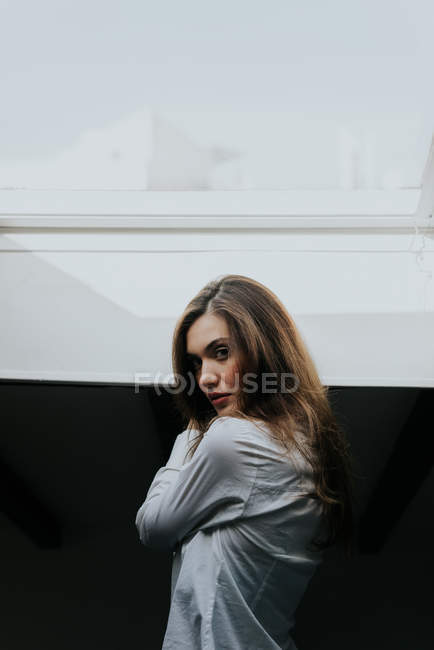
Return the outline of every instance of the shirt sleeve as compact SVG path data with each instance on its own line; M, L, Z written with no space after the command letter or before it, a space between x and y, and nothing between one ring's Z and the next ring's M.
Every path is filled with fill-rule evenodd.
M148 547L161 550L170 550L187 535L214 526L229 523L241 518L255 481L256 469L254 457L249 446L248 430L242 420L228 416L223 416L214 421L203 437L191 459L182 464L187 450L185 431L177 437L170 457L166 465L158 470L150 486L144 502L137 512L136 523L141 542Z

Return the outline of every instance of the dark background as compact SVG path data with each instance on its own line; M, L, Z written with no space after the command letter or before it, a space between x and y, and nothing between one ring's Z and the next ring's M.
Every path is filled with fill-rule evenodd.
M1 512L0 516L1 584L1 650L96 650L123 650L131 647L160 650L170 603L171 554L148 550L140 543L135 526L136 513L158 468L167 461L174 439L183 428L167 391L158 396L153 388L106 384L80 384L68 382L32 382L1 380L0 387L1 424L0 451ZM325 560L313 578L298 609L294 637L301 650L405 650L432 650L434 645L433 620L434 476L432 471L434 390L416 388L330 387L330 398L334 409L349 438L355 462L357 541L354 555L348 560L334 548L326 552Z

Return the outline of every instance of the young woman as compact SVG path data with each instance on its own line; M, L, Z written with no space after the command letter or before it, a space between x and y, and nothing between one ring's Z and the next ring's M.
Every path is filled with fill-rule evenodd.
M227 275L207 284L190 302L177 323L173 339L173 367L178 389L175 393L176 402L188 426L177 438L167 465L159 469L137 514L136 524L142 543L151 548L173 551L171 602L163 650L247 650L296 649L290 635L295 611L326 547L338 542L350 551L352 531L351 471L348 444L338 426L312 360L303 341L284 305L268 288L247 276Z

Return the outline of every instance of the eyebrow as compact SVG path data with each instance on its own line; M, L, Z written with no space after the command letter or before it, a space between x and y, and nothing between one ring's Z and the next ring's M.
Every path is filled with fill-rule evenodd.
M221 342L224 342L229 341L229 337L222 337L215 339L209 343L207 345L204 350L205 353L209 351L217 344ZM194 354L186 352L186 356L189 358L198 358L198 356Z

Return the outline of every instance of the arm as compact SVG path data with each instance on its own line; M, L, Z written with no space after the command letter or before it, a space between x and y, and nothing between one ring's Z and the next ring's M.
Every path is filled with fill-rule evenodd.
M192 459L181 464L186 451L185 442L186 431L178 436L167 465L158 470L148 491L145 501L139 509L136 518L136 525L142 543L148 547L164 550L170 550L187 535L198 530L230 522L241 518L255 480L256 467L249 449L245 426L240 420L226 416L218 419L213 423L202 439Z

